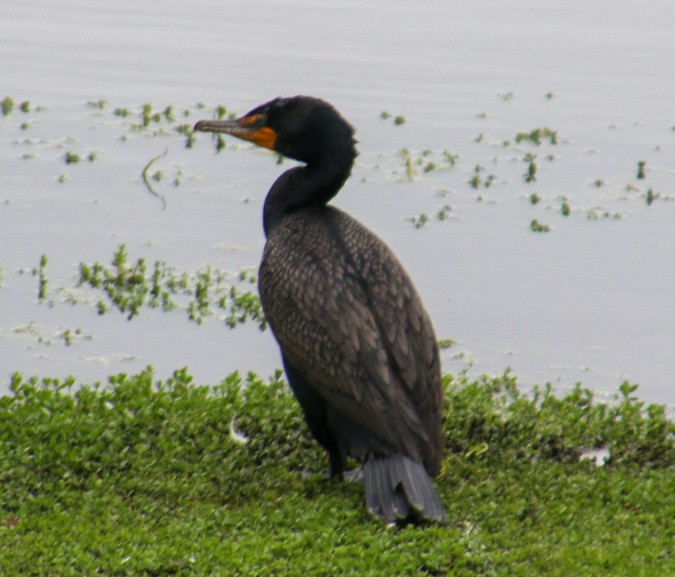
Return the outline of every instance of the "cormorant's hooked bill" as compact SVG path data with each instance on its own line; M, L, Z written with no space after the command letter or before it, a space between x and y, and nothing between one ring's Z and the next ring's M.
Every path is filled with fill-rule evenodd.
M265 199L262 221L267 239L257 280L264 313L277 340L288 381L306 417L311 433L328 453L331 475L341 476L350 457L362 463L367 509L390 523L410 518L445 521L444 508L430 479L440 471L443 451L440 356L433 327L407 272L384 242L352 217L328 204L349 177L356 154L353 128L328 102L305 96L276 99L257 107L237 120L200 120L194 130L229 134L306 163L287 170L275 181Z
M197 122L193 129L196 131L222 133L232 135L244 140L252 142L257 145L274 150L276 139L276 132L271 128L264 126L264 119L261 114L260 115L247 116L234 120L204 120Z

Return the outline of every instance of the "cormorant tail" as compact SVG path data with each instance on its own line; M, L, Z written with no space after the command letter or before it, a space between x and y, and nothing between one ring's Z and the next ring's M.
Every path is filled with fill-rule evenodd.
M401 454L386 457L371 458L364 464L365 491L367 508L372 513L382 518L389 523L405 519L411 515L434 522L442 522L446 520L445 510L423 465Z

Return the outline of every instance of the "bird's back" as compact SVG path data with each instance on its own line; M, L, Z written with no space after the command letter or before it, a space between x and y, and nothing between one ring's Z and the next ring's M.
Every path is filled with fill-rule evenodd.
M431 475L438 473L441 456L441 380L438 348L430 320L407 273L391 251L379 238L351 217L333 207L315 206L300 209L285 215L269 234L260 269L259 282L263 308L284 355L336 412L347 417L382 441L377 450L384 453L401 453L423 464Z

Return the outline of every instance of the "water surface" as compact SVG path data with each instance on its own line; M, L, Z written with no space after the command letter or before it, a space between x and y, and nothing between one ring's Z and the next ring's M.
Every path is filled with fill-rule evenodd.
M233 273L256 266L264 243L259 219L264 194L281 170L273 156L232 142L218 155L209 136L200 135L191 151L177 132L131 131L143 104L191 111L190 124L219 103L240 114L275 95L310 94L332 101L357 128L360 153L352 178L335 202L382 235L406 264L434 320L438 336L458 342L443 353L445 370L496 373L510 366L524 384L551 382L564 389L579 381L598 392L614 391L624 378L639 383L647 401L675 403L673 384L675 171L674 3L661 0L639 5L628 0L566 3L517 1L447 2L178 2L51 2L36 0L6 5L0 25L0 70L4 94L31 103L31 112L0 117L0 268L0 371L101 380L118 371L134 372L151 363L162 378L186 365L200 382L214 383L235 369L270 373L281 364L272 336L249 324L230 331L215 317L198 327L182 314L144 310L133 322L114 312L100 317L92 305L67 303L74 293L84 300L92 296L75 287L79 262L107 261L122 242L132 258L161 259L186 272L207 264ZM156 165L170 177L156 185L167 201L166 211L145 189L139 176L148 160L168 150ZM29 273L44 253L49 256L47 303L37 303L37 279ZM545 127L557 132L557 144L515 143L517 133ZM65 152L96 153L96 161L65 165ZM410 181L400 150L406 148L417 163ZM537 164L536 182L525 182L529 153ZM59 334L80 328L82 334L68 347ZM453 169L442 165L445 149L458 156ZM406 118L402 125L380 118L383 111ZM126 106L136 117L123 120L112 112ZM409 219L424 214L430 219L418 230ZM482 184L476 189L469 185L478 164ZM532 219L551 228L550 232L532 232ZM645 179L636 179L639 160L646 163ZM86 104L104 99L103 110ZM423 172L431 158L438 169ZM529 201L534 192L542 199L536 206Z

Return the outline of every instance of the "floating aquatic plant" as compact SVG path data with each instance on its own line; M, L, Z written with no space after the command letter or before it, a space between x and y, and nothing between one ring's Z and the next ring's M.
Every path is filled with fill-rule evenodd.
M530 228L533 232L537 232L539 233L544 232L548 232L551 230L549 225L544 224L539 222L537 219L533 219L530 224Z
M73 152L67 151L64 157L64 159L66 164L76 164L80 162L81 158L79 154Z
M255 285L256 277L245 272L240 274L235 282L228 282L229 275L209 266L202 267L193 274L179 273L162 261L155 261L151 268L143 258L138 258L135 263L129 261L126 245L122 244L115 252L110 267L97 262L92 265L80 263L78 286L85 285L104 292L108 299L108 303L100 300L95 304L100 315L107 313L110 305L126 315L129 321L140 314L142 307L158 308L166 311L184 307L189 319L200 324L219 309L224 313L223 320L230 327L250 321L257 322L262 331L267 326L257 293L248 289L244 290L241 285Z
M534 162L536 155L530 154L532 153L527 153L523 159L528 164L526 173L523 175L526 183L536 182L537 164Z
M14 105L14 100L10 96L6 96L0 103L0 108L4 117L8 115L13 111Z
M44 254L40 257L40 262L38 267L33 269L32 274L38 277L38 300L43 302L46 298L47 288L48 281L46 275L46 267L48 263L48 257Z
M646 161L642 160L638 161L638 165L636 178L639 179L645 179L646 177L645 173Z
M542 128L536 128L528 132L518 132L515 137L515 143L528 142L537 145L541 145L542 141L548 140L550 144L554 145L558 144L557 136L558 132L547 127Z

